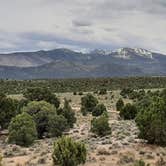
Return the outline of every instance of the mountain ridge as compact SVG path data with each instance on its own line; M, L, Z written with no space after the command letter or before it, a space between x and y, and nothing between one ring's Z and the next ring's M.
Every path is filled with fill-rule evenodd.
M166 75L166 57L164 54L156 53L140 48L121 48L116 50L94 50L90 52L86 53L78 52L67 49L56 49L47 51L43 50L32 52L21 52L6 54L0 54L0 78L23 79L48 78L68 78L91 77L112 77L116 76L120 77L127 76L133 76L156 75Z

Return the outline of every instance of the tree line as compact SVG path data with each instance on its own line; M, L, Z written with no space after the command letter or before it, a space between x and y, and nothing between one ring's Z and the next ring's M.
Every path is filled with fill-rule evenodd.
M125 78L91 78L71 79L66 79L38 80L0 80L0 92L3 92L7 94L19 94L24 93L27 88L38 87L45 88L45 87L49 88L52 92L76 92L95 91L100 89L105 88L108 90L113 90L122 89L126 87L132 88L135 89L141 89L162 88L166 88L166 77L127 77Z

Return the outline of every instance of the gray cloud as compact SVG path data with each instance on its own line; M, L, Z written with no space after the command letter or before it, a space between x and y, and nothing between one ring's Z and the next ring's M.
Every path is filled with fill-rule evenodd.
M92 24L93 23L87 20L73 20L72 23L74 26L81 27L91 26Z
M165 42L166 44L166 37L165 33L166 25L165 19L166 19L166 0L88 0L84 1L80 0L71 0L73 1L65 0L16 0L0 0L0 18L1 22L0 27L0 52L3 52L25 50L25 51L41 49L47 49L59 47L66 47L74 49L79 49L86 48L84 49L102 48L113 49L117 47L129 46L130 47L141 47L166 53Z

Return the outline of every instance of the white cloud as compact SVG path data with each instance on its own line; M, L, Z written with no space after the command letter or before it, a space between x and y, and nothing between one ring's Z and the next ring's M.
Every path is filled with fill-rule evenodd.
M166 4L165 0L123 0L88 0L84 1L80 0L18 0L0 0L0 18L1 22L0 27L0 52L5 51L25 50L27 51L41 49L50 49L58 47L66 47L74 49L111 48L124 47L126 46L131 47L140 47L166 53L166 36L165 34L166 24L165 20L166 16Z

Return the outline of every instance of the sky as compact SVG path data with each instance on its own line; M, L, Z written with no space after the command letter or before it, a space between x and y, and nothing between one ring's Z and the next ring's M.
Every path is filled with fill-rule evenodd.
M112 50L123 47L133 47L142 48L166 54L166 0L0 0L0 52L30 51L39 50L44 50L60 48L66 48L84 52L94 49L105 49Z

